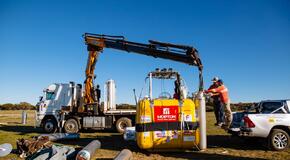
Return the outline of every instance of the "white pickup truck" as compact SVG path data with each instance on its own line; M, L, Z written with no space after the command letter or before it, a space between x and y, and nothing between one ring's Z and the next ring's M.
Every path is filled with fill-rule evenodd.
M262 101L257 105L252 107L248 110L244 112L237 112L233 114L233 122L231 128L229 132L233 134L237 134L241 136L260 137L265 138L268 140L269 147L274 150L280 151L288 148L290 142L289 138L290 132L290 100L268 100L266 101Z

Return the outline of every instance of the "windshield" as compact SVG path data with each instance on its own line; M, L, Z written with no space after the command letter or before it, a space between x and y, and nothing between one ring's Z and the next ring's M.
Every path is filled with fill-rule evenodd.
M55 96L54 92L46 92L46 100L50 100L54 99L54 94Z

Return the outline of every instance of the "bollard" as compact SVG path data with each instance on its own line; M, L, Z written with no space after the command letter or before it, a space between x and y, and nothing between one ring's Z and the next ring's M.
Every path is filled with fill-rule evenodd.
M115 160L131 160L132 158L132 152L131 151L127 149L123 149L114 159Z
M95 140L91 142L80 151L78 153L76 157L76 160L90 160L95 153L95 151L101 147L101 142L97 140Z
M34 114L34 128L37 128L37 119L38 115L37 117L37 111L35 109Z
M27 120L27 112L23 110L22 115L22 124L26 124Z

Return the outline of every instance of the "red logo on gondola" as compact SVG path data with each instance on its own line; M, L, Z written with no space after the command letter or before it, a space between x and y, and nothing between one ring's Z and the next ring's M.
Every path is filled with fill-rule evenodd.
M178 121L178 106L154 106L154 121L157 122L171 122Z

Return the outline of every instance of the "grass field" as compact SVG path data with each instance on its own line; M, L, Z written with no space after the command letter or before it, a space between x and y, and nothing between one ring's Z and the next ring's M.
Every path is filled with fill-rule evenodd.
M214 116L212 112L208 112L207 115L208 150L204 151L169 152L153 153L138 149L138 148L134 142L130 142L124 141L121 135L112 131L107 131L87 132L81 133L81 138L77 140L63 141L58 143L61 144L77 147L83 147L92 140L97 139L101 141L102 147L95 155L95 159L111 159L117 155L122 149L129 148L133 153L133 159L161 159L171 160L180 159L290 159L290 149L282 152L268 151L266 145L262 139L251 139L246 141L238 137L232 137L223 130L214 126ZM5 143L11 143L15 149L16 147L16 139L23 138L29 138L41 134L41 129L33 127L34 123L34 111L28 111L28 125L21 125L21 111L0 111L0 144ZM11 154L1 159L20 159L17 154Z

